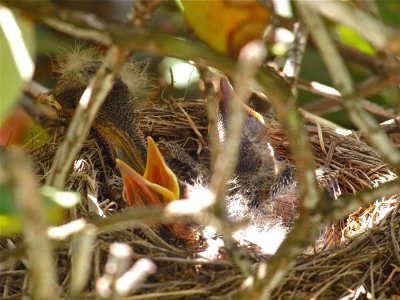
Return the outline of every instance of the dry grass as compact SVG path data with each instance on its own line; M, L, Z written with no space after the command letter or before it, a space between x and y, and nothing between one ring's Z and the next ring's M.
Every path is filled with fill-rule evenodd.
M342 229L342 244L325 251L300 257L273 294L273 299L372 299L386 299L400 297L400 256L399 252L400 222L399 195L380 199L369 207L353 213L345 222ZM97 236L93 252L88 284L81 294L81 298L96 298L96 281L102 276L109 252L110 245L116 242L125 243L133 249L132 260L148 257L157 265L157 271L141 284L136 294L126 299L210 299L234 294L245 279L234 265L227 261L211 261L199 260L196 255L167 244L148 226L142 225L135 229L104 232ZM349 194L368 187L373 187L397 177L392 169L385 165L374 150L352 136L343 136L328 128L309 127L309 131L317 162L320 167L328 167L335 172L342 194ZM207 120L203 100L179 103L191 118L193 123L189 122L186 115L173 103L154 108L146 107L137 110L136 115L140 126L145 134L175 142L183 146L196 160L208 155L207 151L193 127L205 138L207 134ZM83 217L113 214L118 208L118 204L111 201L106 193L110 186L121 187L121 180L105 163L100 149L94 139L88 139L79 156L80 160L69 179L66 189L81 192L83 201L71 216ZM21 299L25 287L27 275L25 258L4 265L0 272L0 299ZM70 240L57 243L57 269L60 286L65 297L68 293L71 274ZM61 137L59 137L32 153L40 182L45 178ZM289 160L288 146L275 120L269 119L267 130L276 149L282 157ZM19 243L16 239L3 239L0 243L1 249L12 248L12 243Z

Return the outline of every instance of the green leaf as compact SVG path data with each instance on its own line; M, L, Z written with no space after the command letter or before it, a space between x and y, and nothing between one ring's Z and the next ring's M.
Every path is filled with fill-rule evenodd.
M13 196L12 189L8 186L0 186L0 236L7 236L21 231L22 225L21 219L18 216L16 208L13 201Z
M338 24L340 25L337 25L336 30L340 40L345 44L357 49L367 54L372 55L376 55L376 51L359 35L354 31L348 27L343 25Z
M70 208L78 204L80 200L80 196L77 193L61 191L49 186L44 186L39 189L45 212L46 220L49 224L55 225L60 223L66 218L66 209ZM10 186L2 185L0 187L0 236L8 236L14 234L18 234L22 232L23 220L15 205L12 188Z
M49 186L42 186L40 189L40 193L42 198L45 202L45 205L49 207L52 205L58 207L62 207L66 209L70 208L78 204L80 200L80 196L78 193L61 191L53 187Z
M25 82L31 78L34 70L33 59L35 51L35 30L33 24L15 15L8 9L0 6L0 43L1 47L0 56L0 68L1 72L0 83L0 123L2 123L6 115L17 101Z

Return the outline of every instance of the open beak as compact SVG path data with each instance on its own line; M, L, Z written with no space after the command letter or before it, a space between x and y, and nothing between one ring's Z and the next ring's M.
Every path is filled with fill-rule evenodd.
M233 88L226 77L221 77L220 82L220 86L219 103L221 108L221 105L224 110L230 100L230 98L234 96ZM244 109L248 116L252 117L265 126L265 122L263 116L245 104L243 104Z
M147 137L148 148L146 168L143 177L128 165L119 159L115 161L122 175L124 187L123 196L128 207L136 207L161 206L179 199L179 190L178 181L175 175L172 171L166 164L156 144L152 138ZM198 236L194 227L184 224L165 224L156 226L160 229L163 228L168 231L161 230L163 238L172 242L183 246L189 249L196 249L203 246L201 242L199 246Z
M170 191L173 195L171 200L175 200L179 199L179 187L177 178L170 168L167 165L154 140L149 136L147 138L148 148L148 152L146 165L146 169L144 173L143 178L153 183Z
M177 179L175 175L166 164L152 137L147 137L148 146L148 150L146 167L143 177L121 160L117 159L116 162L122 176L124 185L124 199L128 206L139 207L163 205L167 204L172 201L179 199L179 187Z

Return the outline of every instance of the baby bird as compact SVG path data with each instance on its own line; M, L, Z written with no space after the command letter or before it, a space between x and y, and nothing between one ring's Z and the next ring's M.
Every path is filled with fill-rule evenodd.
M295 177L294 166L283 162L277 157L271 144L270 144L263 117L249 108L245 107L247 114L240 143L238 162L235 172L235 176L226 201L228 215L231 221L239 221L245 218L249 220L248 224L235 232L234 236L240 246L256 246L262 255L273 254L284 239L294 222L297 215L298 198ZM233 90L227 79L222 78L220 84L219 119L219 134L222 144L229 129L227 124L227 105L233 95Z
M226 200L228 215L232 221L239 221L244 218L250 219L249 223L234 233L234 236L240 245L256 245L262 255L273 254L292 228L298 215L299 197L295 172L295 165L290 162L284 162L275 152L269 141L270 139L262 117L247 108L248 114L245 123L241 141L237 167L235 172L234 193L230 193ZM227 128L227 116L226 105L233 94L233 90L228 81L223 78L220 85L221 87L219 107L219 124L220 137L225 137ZM341 193L338 183L335 179L335 174L329 170L323 170L321 168L316 170L316 176L321 188L327 191L333 199L337 199ZM318 241L323 245L323 232Z
M179 147L162 140L157 146L151 137L147 137L147 147L141 130L135 123L134 111L135 107L134 100L144 94L142 85L146 85L146 73L136 64L129 64L117 79L95 118L93 129L96 135L108 152L111 162L115 161L123 180L123 196L127 207L162 206L182 198L202 199L198 194L208 189L209 171L206 166L193 159ZM232 222L240 221L244 218L250 220L248 224L235 232L234 236L240 246L256 245L262 255L274 253L295 221L297 215L298 197L293 165L285 163L276 157L268 137L262 116L246 107L247 115L241 141L238 161L233 180L227 184L229 190L226 202L229 218ZM49 103L56 109L59 117L68 121L71 117L90 79L95 73L100 64L99 60L93 57L92 53L76 52L59 63L59 78L53 90L41 97L40 101ZM152 225L168 240L177 243L188 249L195 250L201 248L205 238L217 240L219 235L207 235L203 227L190 224L168 224L166 225ZM222 78L220 86L219 117L219 128L221 143L229 130L227 123L228 112L226 108L233 94L233 90L226 78Z
M121 160L117 159L116 162L122 176L123 182L123 197L128 207L138 208L164 206L175 200L183 199L187 185L183 183L178 184L178 179L168 166L153 139L147 136L148 148L146 168L142 176ZM201 233L200 226L181 224L169 224L157 225L153 224L153 226L165 240L169 241L188 250L196 251L203 247L204 242Z
M240 142L239 161L235 173L235 177L229 184L229 192L226 201L229 219L233 222L240 221L245 218L250 220L249 224L234 232L234 237L240 246L251 246L256 245L262 255L273 253L282 241L295 220L297 209L297 195L293 167L285 166L274 157L273 149L269 143L262 117L247 108L247 115L242 138ZM124 198L129 207L138 207L160 205L165 205L174 200L185 198L200 199L207 193L209 175L202 165L190 158L183 150L164 141L159 143L160 151L152 139L148 136L148 149L146 170L142 176L120 161L116 162L121 172L124 184ZM199 241L205 239L210 244L221 240L217 233L209 233L209 228L204 226L170 224L166 226L170 235L181 241L185 248L194 249L199 247ZM220 122L219 127L222 143L227 129L227 118L226 105L233 93L232 89L226 79L221 79L221 86L219 116ZM218 257L218 251L212 253L208 253L209 257ZM177 178L169 167L181 175ZM168 158L165 164L162 154Z
M143 173L146 159L146 148L143 134L135 123L134 115L135 101L138 97L143 97L144 91L143 86L148 85L147 80L146 73L143 68L139 63L130 62L124 66L100 109L93 123L93 129L97 137L106 148L112 158L112 162L117 157L127 162L139 172ZM56 110L58 117L67 121L71 118L76 107L80 99L90 80L95 74L100 64L100 61L92 50L76 50L63 58L59 59L57 66L57 72L59 76L54 88L39 98L39 102L51 104Z

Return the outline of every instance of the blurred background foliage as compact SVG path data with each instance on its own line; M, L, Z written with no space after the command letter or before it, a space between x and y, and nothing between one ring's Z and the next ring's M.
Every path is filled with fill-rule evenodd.
M41 128L35 125L26 113L18 107L17 102L21 96L22 86L16 75L9 69L13 60L3 60L4 52L2 50L2 92L1 99L2 113L0 139L1 145L12 144L25 144L29 148L36 147L48 138ZM53 86L55 78L52 69L52 64L55 58L79 45L101 47L79 40L35 23L26 41L30 48L36 48L34 80L49 88ZM193 37L193 32L186 23L193 23L206 33L211 30L217 28L224 16L230 16L231 26L235 25L233 11L224 11L210 5L208 6L211 14L208 22L196 21L200 15L205 15L204 11L196 11L187 13L186 18L182 15L178 4L193 5L191 1L184 2L166 1L153 14L148 27L176 35L184 35ZM202 97L198 89L199 77L196 70L191 66L180 60L140 53L136 53L134 57L140 60L150 58L152 63L150 70L161 86L166 86L171 80L170 67L173 71L174 89L172 93L175 98L185 97L189 99ZM91 1L73 1L57 0L52 2L58 5L90 13L110 22L125 23L129 22L129 12L134 2L126 0L104 0L95 2ZM318 102L324 101L321 97L306 91L299 90L298 96L300 105L319 115L347 128L354 128L340 105L334 105L326 109L318 109ZM332 35L335 39L343 44L356 49L369 56L378 60L385 54L376 51L361 37L351 29L344 25L326 21ZM281 69L293 39L293 33L287 29L277 28L268 35L268 62ZM300 74L300 78L310 81L316 81L323 84L331 85L331 81L316 48L311 44L305 52ZM400 1L376 1L377 12L384 23L399 27L400 22L398 16L400 9ZM396 102L398 95L397 87L383 90L367 99L383 107L396 110ZM364 81L373 75L371 70L350 60L346 60L348 67L356 85ZM296 14L290 1L264 1L265 6L273 8L287 18L293 18ZM217 34L211 31L207 44L219 43L226 33ZM13 111L8 119L5 118L5 112L14 100ZM7 80L15 83L14 94L10 91L12 89ZM259 17L263 20L268 20L268 11ZM366 4L361 1L353 1L361 7ZM258 14L253 16L252 20L257 19ZM197 5L203 1L196 1ZM2 39L2 44L7 45Z

